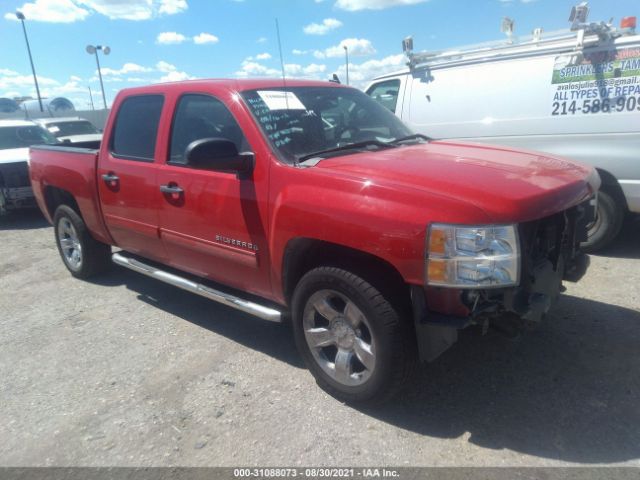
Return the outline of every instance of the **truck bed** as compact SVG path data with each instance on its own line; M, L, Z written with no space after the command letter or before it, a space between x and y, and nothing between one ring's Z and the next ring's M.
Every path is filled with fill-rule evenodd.
M31 183L36 200L48 221L53 224L52 201L56 195L70 194L75 200L82 216L93 235L97 239L106 243L111 243L111 239L103 222L100 210L100 204L97 186L97 169L98 150L94 149L56 145L41 145L30 147L30 162L29 166Z

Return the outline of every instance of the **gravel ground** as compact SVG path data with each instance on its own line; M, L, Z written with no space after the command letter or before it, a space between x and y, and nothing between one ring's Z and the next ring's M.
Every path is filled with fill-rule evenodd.
M288 327L258 320L119 267L91 283L72 279L57 256L51 227L35 212L0 220L0 302L3 311L0 344L0 466L209 466L380 465L403 466L538 466L612 464L640 466L640 220L629 222L619 242L605 254L592 257L592 267L581 283L571 285L542 327L518 341L466 332L457 344L437 361L422 368L413 385L393 403L374 409L356 409L340 403L322 392L302 365Z

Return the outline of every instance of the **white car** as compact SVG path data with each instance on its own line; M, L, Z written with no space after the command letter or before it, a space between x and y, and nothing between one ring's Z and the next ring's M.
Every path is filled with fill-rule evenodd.
M62 143L69 143L78 146L94 147L96 143L102 141L102 133L88 120L77 117L54 117L50 118L45 118L35 119L34 121L46 129Z
M29 155L29 146L34 145L59 143L56 138L43 128L31 121L13 120L0 120L0 215L14 209L35 206L35 201L31 186L28 167Z

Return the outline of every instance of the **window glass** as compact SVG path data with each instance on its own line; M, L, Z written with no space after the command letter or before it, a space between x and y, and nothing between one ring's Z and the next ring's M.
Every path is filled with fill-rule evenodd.
M0 150L7 149L25 148L33 145L46 144L55 144L59 142L47 131L39 126L33 125L25 126L0 127Z
M100 133L96 127L88 121L80 120L75 121L69 121L53 123L50 123L46 125L47 130L57 137L90 134L96 134Z
M185 150L192 141L206 138L220 138L227 139L233 142L239 152L249 149L241 129L227 107L219 100L211 96L198 94L188 94L181 97L177 106L174 117L172 129L169 161L175 163L186 164Z
M132 159L153 160L159 121L164 99L162 95L145 95L126 98L121 105L116 118L112 141L112 152L116 155Z
M292 162L311 153L365 141L390 142L412 133L397 117L362 92L353 88L331 87L282 87L277 89L253 90L241 92L244 98L265 135L286 160Z
M395 112L400 86L400 80L396 79L372 85L366 93L387 108L392 112Z

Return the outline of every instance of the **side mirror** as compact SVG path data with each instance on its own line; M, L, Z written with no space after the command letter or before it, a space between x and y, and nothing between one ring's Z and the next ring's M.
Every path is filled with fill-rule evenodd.
M192 141L187 147L185 152L186 162L191 167L238 174L239 175L245 175L251 172L253 166L254 156L252 152L247 152L239 153L235 144L231 141L227 139L217 138L206 138Z

